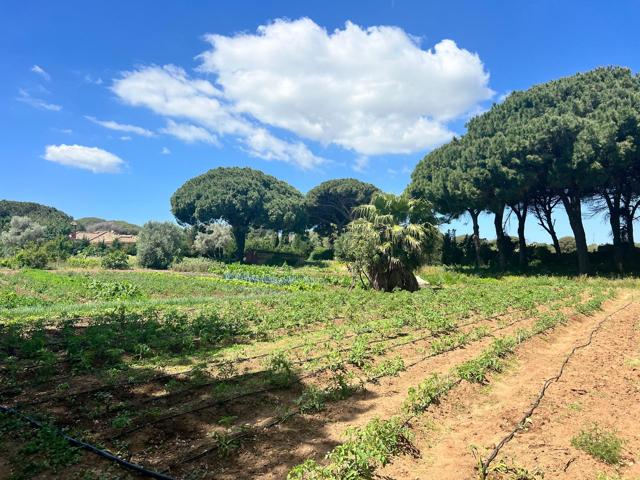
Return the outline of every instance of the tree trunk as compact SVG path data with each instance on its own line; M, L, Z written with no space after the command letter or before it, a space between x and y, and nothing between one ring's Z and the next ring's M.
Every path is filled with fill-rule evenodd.
M603 193L602 196L605 200L609 211L609 220L612 232L613 248L613 258L615 270L619 273L624 273L624 264L623 260L624 254L622 249L621 228L621 224L620 220L621 216L620 203L620 194L614 193L610 195L607 193Z
M507 266L507 254L505 246L505 236L503 227L504 205L501 205L495 213L494 221L494 225L496 233L496 241L498 253L499 266L501 270L505 270Z
M633 227L633 223L637 208L640 204L637 200L633 198L633 195L625 194L622 199L621 211L621 215L624 219L625 237L630 252L633 252L635 248L635 244Z
M521 270L527 269L528 265L527 250L525 234L525 230L526 218L528 210L528 200L516 205L510 206L511 210L515 213L518 220L518 233L519 255L519 266Z
M554 250L557 256L561 256L561 249L557 235L556 230L555 232L554 222L552 218L551 213L546 214L547 220L549 227L548 232L552 239Z
M576 250L578 261L578 270L580 275L586 275L590 273L591 269L588 254L588 250L581 212L581 200L578 196L562 193L561 198L573 232L576 243Z
M244 263L244 254L246 241L247 231L246 227L238 227L234 226L232 229L236 243L236 258L240 263Z
M561 253L561 249L555 228L555 222L552 215L553 214L553 210L559 201L553 195L547 194L544 194L533 201L533 212L538 221L538 223L551 237L555 253L558 257Z
M480 237L478 219L480 212L479 210L469 209L468 211L472 219L473 225L473 234L472 238L474 246L476 267L480 267L484 265L483 261L480 254Z
M370 279L372 288L382 291L391 292L397 288L413 292L419 290L419 286L415 275L400 264L392 264L385 269L376 269L369 272Z
M635 247L634 233L633 228L633 215L625 215L625 222L627 237L627 241L632 252Z

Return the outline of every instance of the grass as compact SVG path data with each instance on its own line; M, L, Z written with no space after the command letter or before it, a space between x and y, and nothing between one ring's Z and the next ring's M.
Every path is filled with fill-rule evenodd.
M585 452L595 458L610 465L615 465L620 464L623 445L623 440L619 438L616 432L612 430L608 430L600 426L596 423L581 431L571 439L572 446Z

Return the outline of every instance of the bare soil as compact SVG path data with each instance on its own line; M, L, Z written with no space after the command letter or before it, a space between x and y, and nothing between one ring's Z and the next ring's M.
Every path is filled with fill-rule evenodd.
M599 473L613 478L636 479L640 473L640 304L633 303L606 321L589 346L575 353L558 382L552 384L527 426L501 452L493 465L499 462L543 473L545 479L596 479ZM532 339L518 350L516 358L508 372L492 377L489 386L481 387L463 383L440 405L430 410L412 426L415 433L414 445L420 452L420 457L402 456L378 473L384 478L417 480L430 478L445 480L478 478L477 461L472 452L473 446L482 457L516 426L548 378L554 376L573 347L586 341L591 330L608 314L634 299L631 292L606 305L605 311L591 317L580 317L542 337ZM623 460L619 466L610 466L571 446L571 438L595 422L605 428L615 430L624 441ZM519 476L494 478L525 478Z

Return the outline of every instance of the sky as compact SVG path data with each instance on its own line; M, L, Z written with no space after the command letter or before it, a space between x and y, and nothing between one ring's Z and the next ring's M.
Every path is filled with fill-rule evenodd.
M464 132L466 121L513 91L604 65L621 65L640 72L640 38L637 34L640 2L561 1L417 1L395 0L343 1L177 1L156 0L52 1L4 0L0 5L0 146L0 198L45 203L77 217L92 216L142 223L149 220L171 220L169 196L188 179L219 166L250 166L287 181L304 193L325 179L355 177L397 194L403 191L417 162L435 147ZM585 225L589 242L606 242L609 237L606 223L586 213ZM531 218L526 235L529 241L549 241ZM557 226L560 236L571 234L564 212L558 211ZM481 219L481 236L494 237L491 217ZM450 224L459 234L470 232L470 223L463 219ZM513 234L517 225L512 221L507 230Z

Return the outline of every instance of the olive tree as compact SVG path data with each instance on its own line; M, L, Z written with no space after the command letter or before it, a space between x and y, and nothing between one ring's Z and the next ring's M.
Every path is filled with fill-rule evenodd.
M206 227L205 232L198 232L195 238L194 245L194 249L201 255L206 257L217 258L221 257L224 253L233 243L233 236L229 225L217 222Z
M184 232L176 225L170 222L160 222L150 221L143 225L138 236L137 243L137 253L138 263L144 267L156 269L167 269L175 259L182 254L182 248L184 244Z
M8 229L0 234L0 248L3 254L8 255L12 254L16 251L30 244L35 244L43 242L46 237L46 228L27 217L19 216L12 216L9 222Z
M265 228L277 230L302 231L305 225L305 197L289 184L255 169L232 167L233 168L220 167L209 171L188 181L175 192L171 198L172 211L177 220L183 224L199 227L218 221L224 221L230 225L237 245L237 260L243 261L246 238L250 228Z

